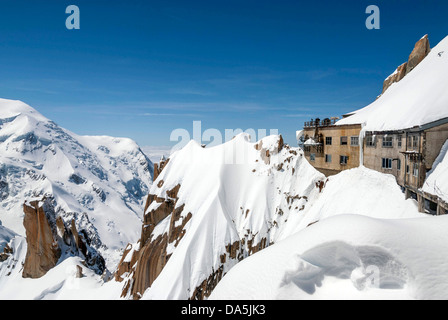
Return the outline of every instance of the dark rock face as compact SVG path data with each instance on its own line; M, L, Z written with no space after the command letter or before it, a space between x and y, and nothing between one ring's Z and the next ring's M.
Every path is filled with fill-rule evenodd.
M431 50L430 48L430 44L428 39L428 35L425 35L424 37L417 42L412 52L409 57L406 70L406 75L410 72L428 55Z
M0 201L2 201L8 198L9 194L9 186L7 182L3 181L0 180Z
M78 232L75 225L74 220L72 220L70 227L67 227L62 218L55 213L51 199L44 199L41 201L34 201L23 206L25 215L23 224L26 230L27 250L22 276L25 278L39 278L43 276L51 269L56 266L62 256L79 256L84 259L84 264L93 270L98 274L102 274L106 269L104 260L98 252L90 246L88 236L84 230Z
M7 244L4 248L2 253L0 253L0 263L6 261L11 254L13 254L13 252L12 248L10 248Z
M428 35L426 35L416 43L415 46L408 59L408 61L398 67L396 71L384 81L382 95L392 84L400 81L420 63L429 53L431 51L429 42Z
M406 74L407 62L397 68L396 72L390 76L384 81L383 85L383 89L382 93L383 93L394 83L398 82L403 79Z
M159 162L161 163L154 163L154 170L153 177L153 181L156 181L157 178L169 162L170 159L168 158L167 160L163 159Z
M183 217L182 215L184 206L175 207L178 200L177 194L182 186L178 185L168 191L166 199L159 198L154 195L149 195L147 200L142 230L141 238L134 249L131 257L127 257L132 249L132 243L128 245L119 264L115 277L116 281L122 281L125 274L127 273L131 276L126 282L122 293L122 297L129 296L134 299L139 299L147 288L149 288L161 272L170 258L167 254L167 247L169 243L173 243L176 248L185 233L184 227L191 218L193 214L189 213ZM154 228L163 220L171 216L169 231L154 238L153 233ZM147 211L150 205L154 202L158 204L157 208L148 212Z
M31 205L24 204L24 211L25 215L23 224L26 230L27 248L27 252L22 276L25 278L40 278L56 265L61 255L61 250L60 250L56 235L50 224L49 218L46 213L43 206L39 206L39 202L36 201L29 204Z

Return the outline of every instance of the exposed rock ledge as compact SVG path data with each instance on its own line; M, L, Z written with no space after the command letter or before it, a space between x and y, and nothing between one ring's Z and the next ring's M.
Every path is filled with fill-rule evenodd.
M83 258L85 266L90 268L100 275L106 270L104 258L94 249L90 245L90 241L86 233L82 230L78 232L73 219L68 227L61 217L56 215L51 199L45 198L41 201L34 201L24 204L23 208L25 214L23 223L26 230L27 252L22 274L23 278L39 278L45 275L47 272L58 264L59 260L69 256L79 256Z

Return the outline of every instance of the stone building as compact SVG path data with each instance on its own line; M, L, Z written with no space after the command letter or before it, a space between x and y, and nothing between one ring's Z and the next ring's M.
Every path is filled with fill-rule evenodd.
M441 153L442 148L448 140L448 92L447 88L448 52L448 36L431 50L427 34L416 43L407 61L398 67L395 72L385 79L381 95L370 105L346 115L339 121L326 119L322 122L318 119L306 123L303 131L305 156L314 167L328 176L359 165L394 176L408 198L412 197L418 201L419 211L434 214L448 214L448 208L446 191L442 192L434 180L431 186L427 182L438 165L435 160ZM435 180L445 179L448 177L439 177Z
M448 209L448 205L436 197L425 193L421 191L426 178L427 172L433 168L434 162L440 152L443 145L448 140L448 118L444 118L437 121L405 130L387 131L367 131L363 140L363 165L368 168L394 176L399 184L406 193L406 197L411 197L418 201L421 212L428 212L434 214L444 214Z
M359 136L361 128L360 124L338 126L335 124L338 118L327 119L322 120L318 119L312 120L305 123L303 134L305 156L312 165L319 171L328 176L336 174L343 170L358 167L360 163L359 161L360 157Z

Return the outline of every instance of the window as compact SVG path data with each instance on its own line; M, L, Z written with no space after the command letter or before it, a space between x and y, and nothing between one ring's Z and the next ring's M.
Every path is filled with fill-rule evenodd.
M393 137L391 136L384 136L383 138L382 147L385 148L389 148L393 147Z
M359 146L359 137L355 136L356 137L351 137L351 146Z
M367 136L366 139L366 146L369 147L375 147L375 137L373 136Z
M310 156L310 161L315 161L315 153L311 153Z
M347 165L348 161L348 156L340 156L340 164L343 165Z
M332 145L332 137L327 137L325 138L326 140L326 145Z
M382 158L382 168L385 169L392 169L392 159L388 158Z
M419 172L418 163L414 163L413 166L413 175L414 177L418 177Z
M408 165L406 165L406 174L409 174L410 172L410 166Z
M400 171L401 171L401 161L399 158L397 161L397 170Z
M412 139L412 147L415 149L419 148L418 147L418 136L413 136Z
M332 156L328 154L326 154L325 157L325 162L327 163L331 163L332 161Z
M401 148L402 146L402 137L403 136L399 135L397 137L397 144L398 148Z
M341 137L340 141L342 142L339 144L344 145L348 145L348 139L345 135L345 137Z

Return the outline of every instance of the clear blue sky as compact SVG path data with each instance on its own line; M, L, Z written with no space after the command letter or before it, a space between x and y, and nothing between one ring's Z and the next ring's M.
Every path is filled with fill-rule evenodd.
M193 120L202 120L202 128L233 129L278 129L290 144L295 144L294 134L309 118L338 115L363 107L373 101L381 91L383 80L406 60L416 41L428 33L432 47L448 35L448 1L435 0L277 1L250 0L162 1L49 0L45 1L0 0L0 97L25 101L58 124L78 134L112 135L132 138L142 145L173 145L169 141L171 131L177 128L192 129ZM81 30L66 30L65 7L76 4L81 10ZM371 4L379 6L381 13L381 30L366 30L366 7Z

